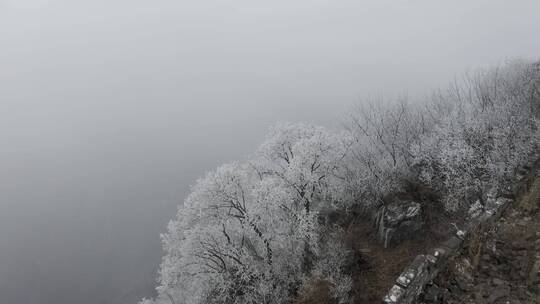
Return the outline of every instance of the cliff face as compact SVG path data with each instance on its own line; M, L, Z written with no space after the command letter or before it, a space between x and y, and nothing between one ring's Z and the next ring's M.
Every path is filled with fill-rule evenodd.
M488 303L540 303L540 171L537 164L534 169L522 170L523 175L518 174L511 191L490 197L485 205L473 206L469 214L470 222L461 230L457 230L456 234L427 253L418 255L403 271L397 278L394 285L384 299L384 303L425 303L429 304L444 303Z
M451 261L448 268L426 291L424 298L424 303L473 303L477 304L508 303L528 303L533 304L540 303L540 177L537 176L532 183L530 191L508 209L502 216L498 222L479 231L466 245L462 253Z

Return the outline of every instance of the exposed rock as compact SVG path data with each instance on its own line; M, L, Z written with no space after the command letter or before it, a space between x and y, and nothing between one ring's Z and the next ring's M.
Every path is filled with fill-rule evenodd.
M480 201L481 200L477 200L474 204L472 204L468 211L468 214L470 218L476 218L480 216L484 211L484 207Z
M383 300L384 303L388 303L389 304L394 303L398 303L402 297L405 291L402 287L395 285L394 285L386 296Z
M445 273L435 279L432 286L437 286L438 290L450 290L444 294L442 300L427 295L432 293L429 286L425 291L424 303L502 304L520 304L540 304L540 256L537 246L540 242L540 213L532 213L527 209L513 205L512 209L505 213L505 218L493 223L488 230L479 231L485 240L480 247L482 251L470 251L470 244L468 240L463 241L465 245L460 255L451 258L450 264ZM460 244L457 237L453 237L446 242L447 246L454 248ZM502 208L509 202L499 199L492 202ZM476 254L480 254L477 258L477 267L469 267ZM498 209L493 214L501 214ZM540 201L540 196L535 199Z
M510 291L509 287L505 286L506 287L498 287L491 290L490 289L490 294L488 297L486 302L489 304L494 303L498 300L504 297L508 297L510 292Z
M425 301L434 302L439 302L441 298L442 290L438 286L434 285L432 286L430 286L430 287L426 293L425 292L424 299Z
M421 206L419 203L411 201L398 201L381 207L377 214L376 223L379 240L384 244L385 248L396 245L405 240L410 239L421 229L423 224L421 214Z
M498 278L493 278L492 281L493 285L498 286L502 285L506 285L509 283L505 281Z
M478 291L474 293L474 297L475 303L480 304L486 303L485 302L485 301L481 292L479 291Z
M534 208L524 208L531 205L540 205L540 178L535 181L533 189L527 197L529 205L511 204L514 196L506 195L497 197L495 191L487 193L484 206L479 200L469 212L470 220L458 226L454 223L455 234L426 255L418 255L397 279L393 291L399 291L399 297L392 297L395 301L386 303L410 304L414 303L433 304L474 304L540 304L540 212L536 212ZM379 232L394 234L397 228L407 217L406 207L401 206L401 210L388 206L382 208L377 221ZM513 195L525 195L526 187ZM386 244L391 243L392 238L386 237ZM396 295L391 291L388 295Z
M397 284L393 287L385 299L385 303L415 303L418 296L423 290L424 286L429 282L432 281L436 273L432 271L433 262L428 259L425 255L418 255L401 274L396 281ZM396 298L391 296L397 294L400 296L393 302L389 301L393 298Z

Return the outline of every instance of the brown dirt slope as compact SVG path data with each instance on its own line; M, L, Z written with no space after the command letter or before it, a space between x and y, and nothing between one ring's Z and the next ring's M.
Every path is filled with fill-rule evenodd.
M472 238L460 256L451 261L446 272L438 277L432 286L428 288L425 294L424 303L451 303L498 304L502 303L515 304L540 304L540 178L536 178L532 184L528 193L522 197L506 211L502 218L493 226L485 228Z

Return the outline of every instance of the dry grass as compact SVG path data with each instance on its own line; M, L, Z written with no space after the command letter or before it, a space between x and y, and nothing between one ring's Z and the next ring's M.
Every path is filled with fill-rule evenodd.
M420 238L403 242L398 246L394 248L385 248L374 238L373 229L369 224L352 224L347 231L345 242L355 253L358 258L356 269L352 270L354 280L353 293L355 300L355 304L374 303L380 303L383 297L391 287L398 276L407 264L411 262L416 255L424 252L433 245L433 240L429 238Z
M532 214L537 213L540 208L540 178L538 178L530 185L529 192L523 196L519 203L519 208L523 210Z
M306 285L298 297L294 302L294 304L330 304L334 303L331 295L331 291L332 285L327 281L319 279L316 279Z

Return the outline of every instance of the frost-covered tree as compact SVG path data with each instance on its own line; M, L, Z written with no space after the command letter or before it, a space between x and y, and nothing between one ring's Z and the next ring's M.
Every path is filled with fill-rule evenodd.
M278 123L270 130L269 134L257 152L256 166L262 175L274 176L281 180L285 187L293 190L296 194L298 203L303 205L307 213L320 202L341 203L348 199L346 185L347 171L342 163L352 143L352 138L348 132L331 132L324 128L302 123L295 124L289 123Z
M261 285L271 282L275 256L272 246L270 223L273 219L264 205L258 201L258 181L250 176L253 172L248 166L237 164L229 164L222 166L199 181L178 212L177 219L169 224L169 231L163 238L166 253L161 269L160 277L163 293L167 292L180 301L192 301L186 303L266 303L266 298L272 290L259 289Z
M479 72L472 76L468 75L461 81L456 81L445 91L437 91L427 103L412 106L403 102L392 104L369 104L354 112L350 124L350 129L355 139L355 144L351 150L349 165L355 173L352 183L359 194L359 201L368 206L390 194L403 191L403 185L415 181L429 187L436 192L447 210L456 211L467 207L470 202L482 196L487 187L504 184L512 177L516 168L530 162L529 157L538 145L538 117L540 106L540 71L538 63L516 61L501 67Z
M234 163L221 166L198 181L183 205L179 208L176 219L170 222L167 233L162 236L165 253L160 271L157 301L168 301L175 304L216 303L284 303L291 299L299 289L318 261L320 233L317 208L326 200L330 203L340 200L338 177L339 162L346 150L345 141L321 128L306 125L278 124L271 132L252 161L247 164Z
M462 83L452 86L446 94L440 94L434 101L435 105L444 105L445 111L439 114L439 118L431 132L424 135L414 147L415 161L419 164L421 180L439 192L447 209L455 211L466 208L473 201L485 195L485 189L495 186L504 187L513 176L517 168L528 163L531 155L539 145L539 125L537 108L540 103L540 95L537 89L540 85L540 72L534 64L519 62L514 62L503 67L481 72L473 77L469 76Z
M398 102L387 104L373 102L358 106L352 113L349 125L349 129L355 142L348 156L348 165L353 173L346 183L351 183L357 194L357 201L362 201L366 207L376 206L382 202L382 198L389 193L400 190L402 180L407 177L411 169L414 158L410 150L411 145L418 140L421 135L427 132L432 123L428 116L426 116L420 107L410 105L404 99Z
M343 215L353 206L369 211L389 197L404 191L412 191L410 185L415 184L434 192L438 202L449 211L463 211L473 201L483 196L486 188L507 183L519 167L528 164L540 143L540 63L515 62L500 68L489 70L453 83L447 91L438 91L428 102L412 105L403 101L391 105L369 104L355 111L346 132L335 132L308 124L279 123L274 126L249 162L222 165L198 181L162 237L165 254L160 267L156 299L142 299L141 304L260 304L289 303L302 292L315 286L325 286L338 303L348 303L352 281L344 268L351 255L340 240L342 235L339 228L330 225L323 217L328 208L339 208Z

